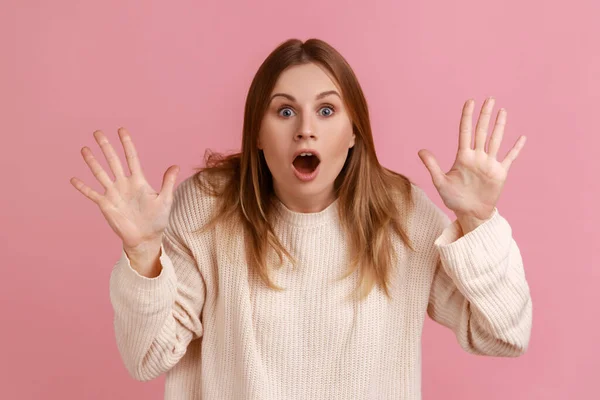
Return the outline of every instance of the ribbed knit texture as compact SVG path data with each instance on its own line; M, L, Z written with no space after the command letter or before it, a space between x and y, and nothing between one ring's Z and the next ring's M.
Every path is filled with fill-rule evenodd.
M199 191L189 177L176 188L173 207L161 248L162 271L157 278L144 278L133 269L123 249L110 277L110 297L114 312L114 326L117 346L127 371L137 380L146 381L166 373L165 400L228 400L421 399L421 336L425 315L453 330L463 350L476 354L511 357L523 354L528 347L532 321L532 303L520 253L508 223L495 208L493 217L463 237L457 221L452 222L427 196L423 190L413 184L416 211L409 219L407 227L417 251L410 253L397 237L394 243L400 257L391 277L391 301L376 285L363 303L348 299L357 282L357 273L341 281L348 264L348 247L337 214L338 200L321 212L309 214L293 212L279 202L277 206L282 215L273 226L282 243L299 261L296 269L286 258L283 268L272 270L272 278L284 291L270 290L247 268L242 231L230 235L222 225L201 234L192 232L207 223L217 201Z

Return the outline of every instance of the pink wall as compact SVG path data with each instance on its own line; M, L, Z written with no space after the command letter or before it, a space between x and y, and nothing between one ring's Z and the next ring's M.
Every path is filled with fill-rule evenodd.
M451 332L427 319L423 341L423 399L600 399L598 386L600 326L597 309L599 303L600 181L598 110L600 103L600 24L600 2L594 0L563 2L402 1L348 2L339 0L290 2L268 1L230 4L211 2L58 1L51 2L19 0L0 4L0 120L2 124L2 193L0 197L2 266L0 300L4 306L0 343L0 397L8 399L162 399L164 377L145 384L130 379L119 358L113 334L108 285L110 270L120 253L120 243L94 204L75 190L68 180L74 175L100 190L78 151L85 145L101 156L91 132L100 128L118 145L117 128L124 125L135 136L147 177L158 188L168 165L181 165L180 179L200 164L205 148L230 151L239 147L245 93L259 64L275 46L289 37L324 39L340 50L356 71L369 102L378 153L383 164L410 176L443 206L416 151L428 147L447 170L456 152L458 122L463 101L475 96L477 111L486 95L496 96L496 107L509 110L502 155L522 133L529 139L512 169L498 208L511 224L522 253L533 296L534 322L529 352L517 360L476 357L461 351Z

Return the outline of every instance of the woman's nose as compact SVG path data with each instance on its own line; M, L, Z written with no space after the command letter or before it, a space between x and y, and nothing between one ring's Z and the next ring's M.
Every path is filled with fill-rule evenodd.
M301 123L298 129L296 136L297 139L301 139L310 137L315 138L314 126L312 117L309 114L305 113L301 119Z

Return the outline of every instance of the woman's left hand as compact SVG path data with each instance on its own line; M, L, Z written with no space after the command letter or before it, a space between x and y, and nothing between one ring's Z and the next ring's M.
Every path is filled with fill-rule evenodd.
M432 176L433 183L440 195L445 205L455 213L465 234L474 229L492 216L506 179L511 164L516 159L526 140L525 136L520 137L501 163L496 158L502 141L507 113L505 109L500 109L496 118L495 125L486 151L485 147L488 128L494 104L494 98L490 97L484 102L476 127L474 149L472 145L472 118L474 107L474 99L467 100L463 107L459 131L459 143L457 155L454 164L446 174L442 171L432 153L424 149L417 153Z

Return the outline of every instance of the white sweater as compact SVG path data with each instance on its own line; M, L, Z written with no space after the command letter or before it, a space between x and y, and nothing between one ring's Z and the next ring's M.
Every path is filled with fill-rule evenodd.
M266 288L259 278L248 272L242 233L226 236L221 226L201 234L190 233L206 223L216 203L215 199L200 192L189 177L176 188L173 206L161 248L162 271L157 278L145 278L133 270L123 249L110 277L110 299L113 307L116 342L124 364L133 378L144 382L166 373L165 400L228 400L421 399L421 335L426 313L434 320L452 329L462 349L475 354L512 357L522 355L528 347L532 323L532 303L520 253L508 223L495 208L493 217L461 238L458 222L453 222L429 199L423 190L413 185L416 208L406 228L418 252L413 254L398 240L395 244L400 258L392 276L390 301L376 285L363 303L345 299L355 287L357 273L342 281L338 278L347 268L347 247L337 215L338 199L322 212L307 214L293 212L278 202L283 218L275 223L274 228L282 243L299 260L298 269L292 269L287 259L284 268L271 270L274 282L286 290L279 292Z

